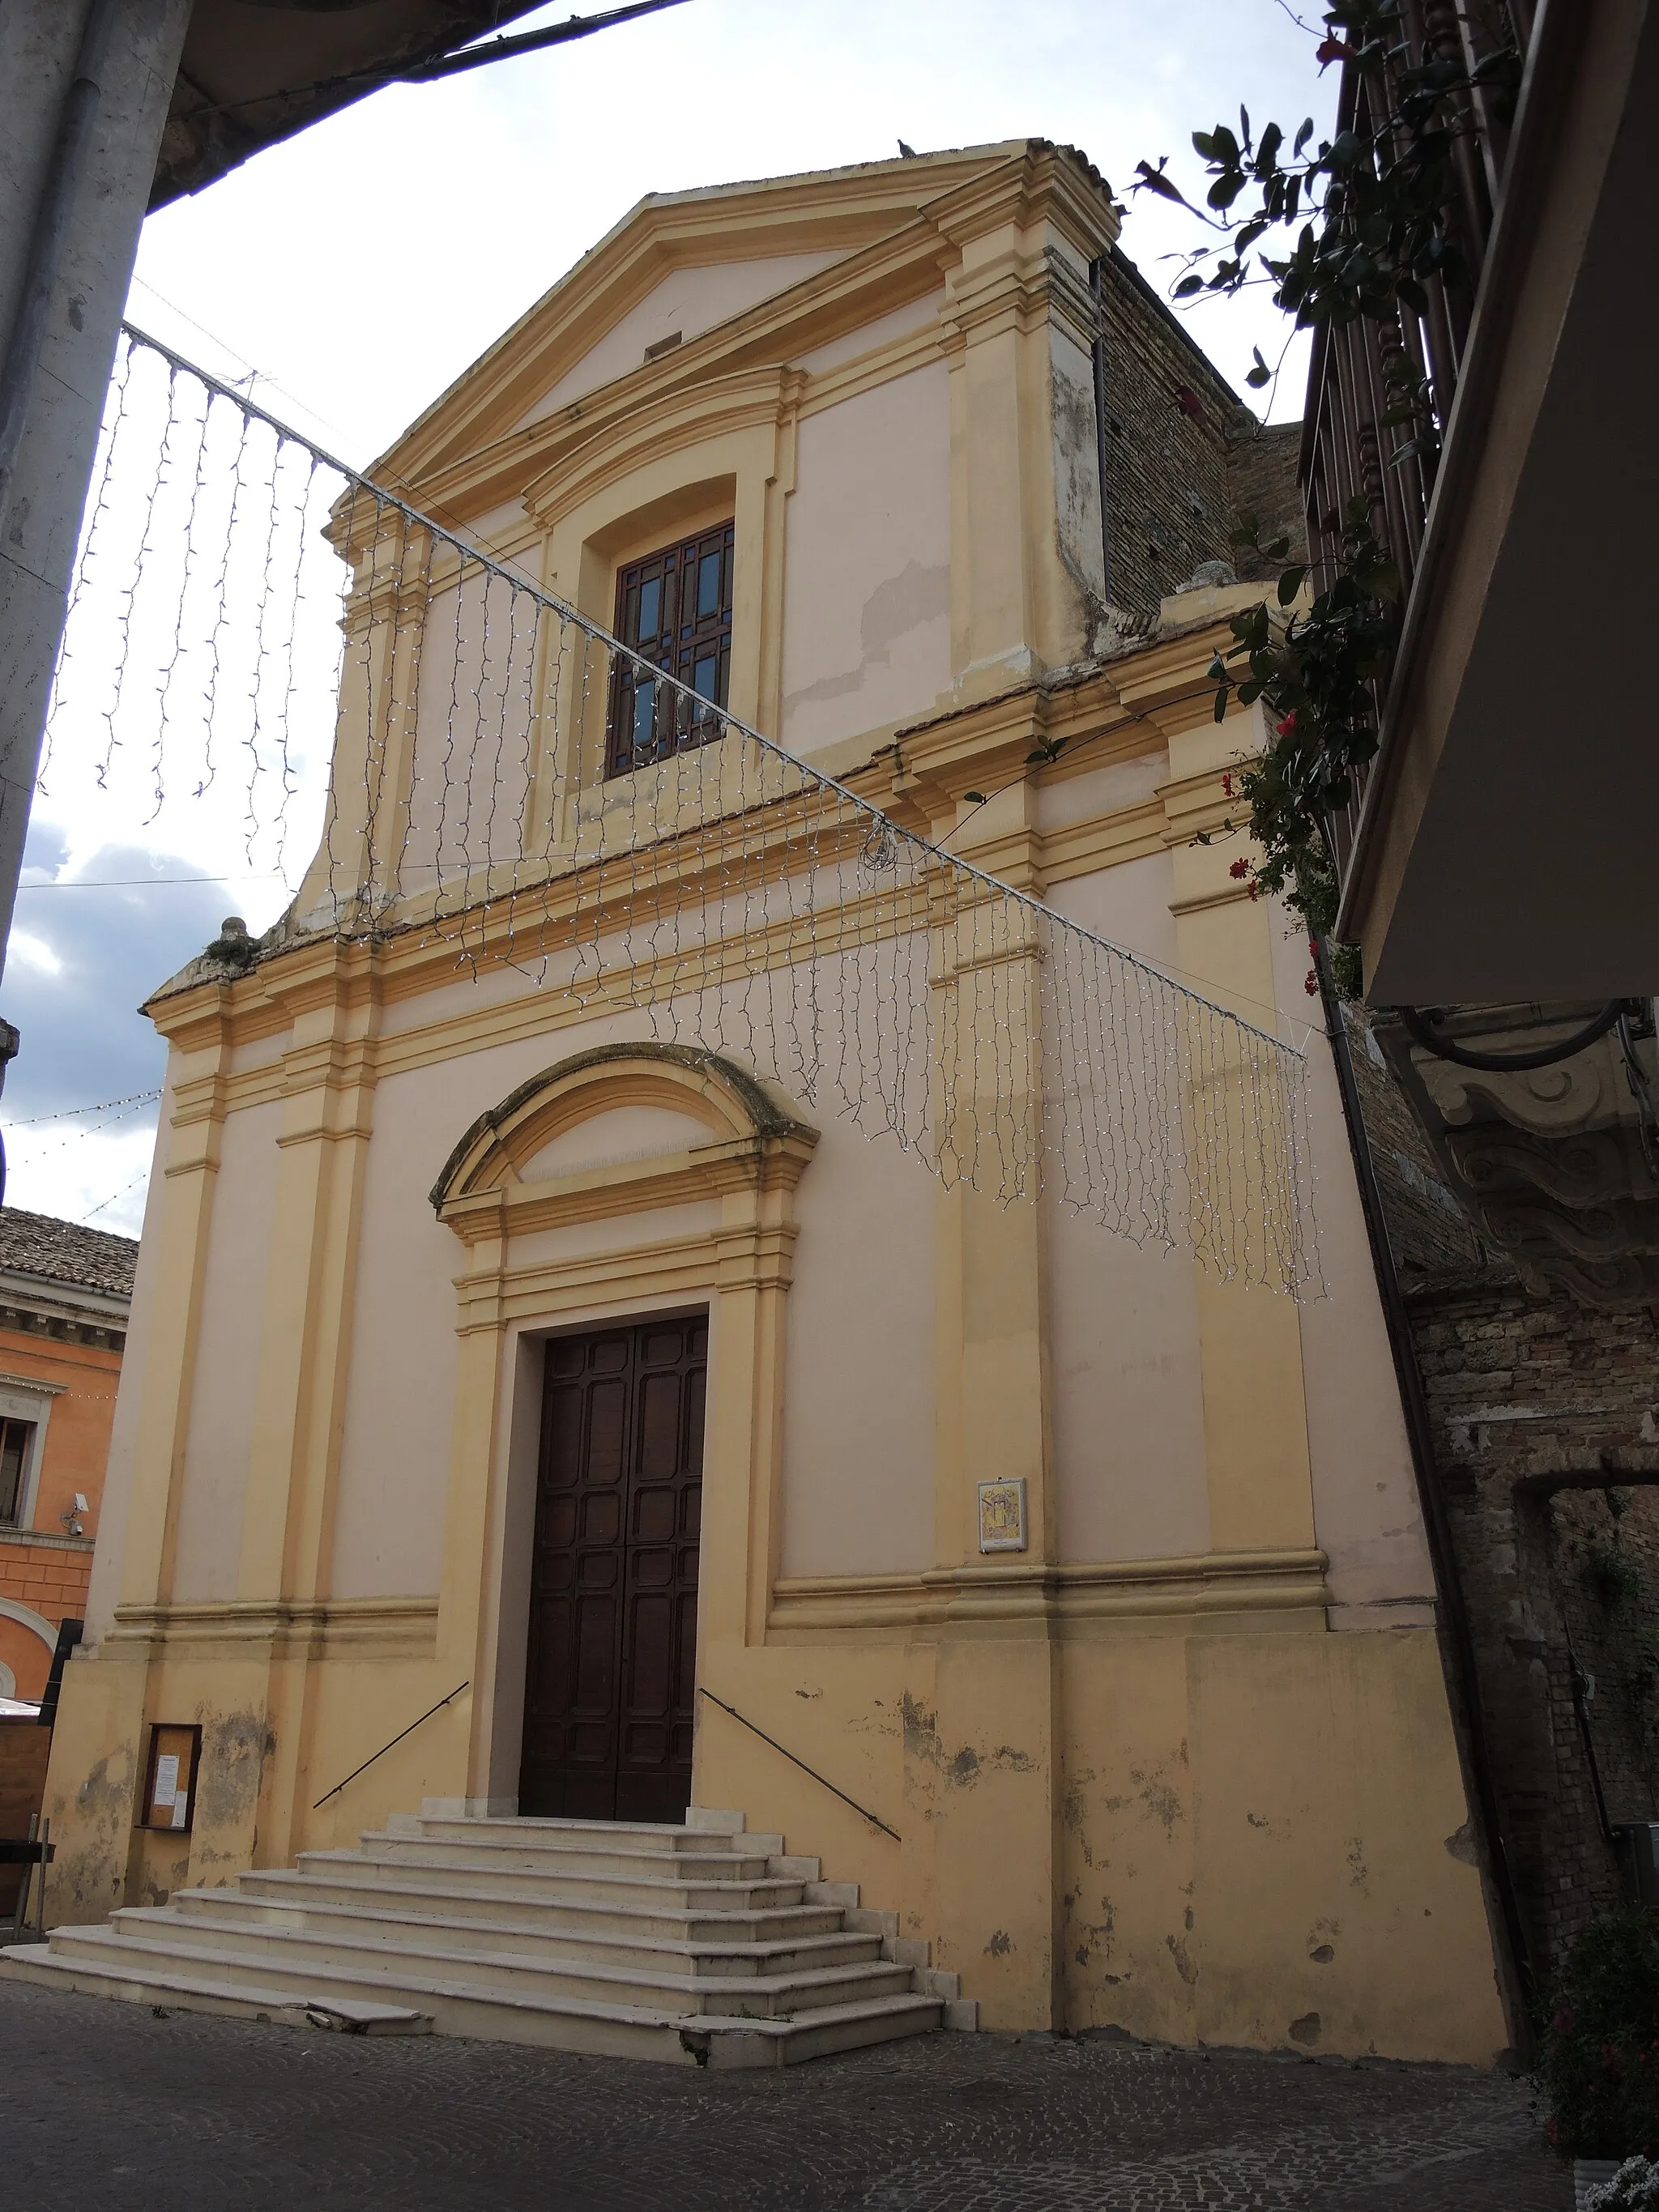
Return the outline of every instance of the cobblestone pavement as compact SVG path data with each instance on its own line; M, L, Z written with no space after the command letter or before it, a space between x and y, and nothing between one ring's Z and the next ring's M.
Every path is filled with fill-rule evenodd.
M1573 2194L1565 2172L1540 2147L1523 2086L1457 2070L1171 2051L1094 2038L932 2036L774 2073L708 2073L443 2039L362 2039L193 2016L0 1983L0 2205L20 2212L1566 2212Z

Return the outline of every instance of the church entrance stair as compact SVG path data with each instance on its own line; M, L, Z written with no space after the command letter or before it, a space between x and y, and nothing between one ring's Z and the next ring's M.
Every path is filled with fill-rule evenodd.
M359 1849L302 1852L295 1868L245 1872L234 1887L179 1891L163 1907L124 1907L99 1926L54 1929L48 1945L0 1951L0 1975L126 2000L376 2033L434 2032L587 2052L728 2067L774 2065L975 2021L976 2008L958 1999L957 1980L927 1966L927 1946L899 1941L896 1914L860 1908L856 1886L822 1881L818 1861L784 1854L782 1837L746 1832L741 1815L694 1811L684 1826L553 1819L480 1819L434 1812L391 1817L384 1832L364 1834Z

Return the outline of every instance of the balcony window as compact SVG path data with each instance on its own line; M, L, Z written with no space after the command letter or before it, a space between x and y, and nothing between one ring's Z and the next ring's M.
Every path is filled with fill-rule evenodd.
M622 568L617 581L615 634L651 665L647 669L620 657L612 674L607 727L606 774L619 775L720 736L729 685L732 611L733 525L728 521L682 539ZM709 706L704 708L659 679L653 668L675 678Z

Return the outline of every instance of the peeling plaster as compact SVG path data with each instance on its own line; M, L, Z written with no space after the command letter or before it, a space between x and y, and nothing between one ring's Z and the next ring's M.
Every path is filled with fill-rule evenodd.
M1467 1820L1461 1826L1444 1839L1444 1847L1449 1855L1460 1863L1473 1866L1479 1865L1479 1857L1471 1821Z

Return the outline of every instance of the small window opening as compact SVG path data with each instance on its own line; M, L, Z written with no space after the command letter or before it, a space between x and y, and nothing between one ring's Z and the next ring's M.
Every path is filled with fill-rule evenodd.
M728 521L677 542L623 568L617 579L616 635L651 665L619 659L612 676L607 730L606 775L615 776L719 738L729 690L735 525ZM694 701L660 678L672 676L696 695Z
M34 1424L14 1419L0 1419L0 1524L16 1525L21 1510L23 1482L34 1434Z

